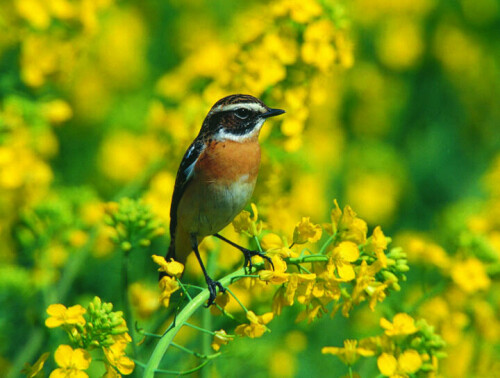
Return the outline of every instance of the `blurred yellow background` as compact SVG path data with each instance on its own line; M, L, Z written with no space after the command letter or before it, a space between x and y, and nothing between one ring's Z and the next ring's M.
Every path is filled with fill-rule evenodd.
M272 322L272 333L255 340L245 339L226 347L228 352L204 370L211 376L238 376L243 367L251 368L247 376L298 377L348 374L340 360L321 354L321 348L379 332L379 319L402 311L427 320L445 340L447 357L440 362L439 377L500 376L500 105L500 3L496 0L356 0L352 1L304 0L229 2L218 0L145 0L140 2L104 0L11 0L0 3L0 304L0 372L15 371L63 342L63 335L45 330L46 309L51 303L84 304L95 295L120 306L120 258L103 221L104 203L124 197L142 198L168 229L170 203L176 171L185 149L197 134L206 113L219 98L232 93L249 93L287 112L281 120L268 122L261 133L262 165L254 198L265 228L291 240L294 227L305 215L318 225L329 221L334 197L343 205L349 204L371 229L379 224L407 254L411 270L399 293L392 293L374 312L362 305L346 319L339 313L332 319L322 318L311 324L295 323L296 310L291 310ZM134 255L129 294L145 329L154 324L157 273L150 254L164 255L169 234L154 240L144 254ZM269 312L269 293L259 299L255 291L235 287L243 302ZM237 253L221 245L217 275L228 272L241 260ZM378 375L376 360L367 358L354 366L361 376ZM174 356L170 361L186 371L193 363ZM245 244L230 225L225 234ZM183 343L197 345L187 332ZM214 241L206 241L205 249L214 248Z

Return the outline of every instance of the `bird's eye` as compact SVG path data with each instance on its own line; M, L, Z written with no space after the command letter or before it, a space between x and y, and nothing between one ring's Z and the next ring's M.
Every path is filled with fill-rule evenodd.
M235 115L239 118L241 119L245 119L249 117L250 113L249 109L241 108L235 111Z

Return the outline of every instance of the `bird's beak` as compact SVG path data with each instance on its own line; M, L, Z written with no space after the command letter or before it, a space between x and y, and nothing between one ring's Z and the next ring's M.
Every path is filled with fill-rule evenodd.
M260 116L263 118L267 118L277 116L282 114L286 112L285 111L281 109L277 109L269 108L269 109L266 113L262 113Z

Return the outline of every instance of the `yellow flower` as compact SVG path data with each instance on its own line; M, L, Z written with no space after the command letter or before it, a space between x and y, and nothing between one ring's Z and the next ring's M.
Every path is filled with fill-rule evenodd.
M45 116L51 123L55 124L59 124L69 119L73 116L73 112L69 104L63 100L57 99L43 104L42 110Z
M304 34L305 43L302 46L301 54L304 61L306 63L317 66L321 71L325 72L332 66L335 61L337 54L333 46L332 40L334 33L334 27L331 21L324 19L313 23L308 26Z
M456 263L452 268L451 276L454 282L463 290L467 293L473 293L480 290L488 289L491 283L490 279L482 262L475 258L470 258L464 261Z
M382 62L392 69L399 70L413 67L418 61L424 50L424 44L422 40L422 30L418 23L410 18L404 17L395 17L388 20L384 25L384 30L379 35L376 45L376 52Z
M128 375L132 373L135 367L134 362L130 358L125 355L125 349L127 345L131 340L129 334L119 335L115 337L115 343L107 348L103 348L104 353L110 365L115 367L121 374Z
M387 267L387 258L384 252L387 248L388 242L386 237L380 227L381 226L377 226L373 231L372 236L370 237L365 249L368 252L373 252L376 256L380 263L382 268Z
M275 269L268 269L259 271L259 276L262 281L269 282L273 284L281 284L288 281L289 274L285 273L287 269L287 265L285 261L278 255L273 255L271 258Z
M369 349L357 346L358 342L357 340L344 340L344 348L334 347L322 347L322 354L329 354L336 355L344 364L349 365L353 365L361 356L365 357L372 356L376 353L374 351Z
M299 23L306 23L317 16L321 15L322 9L320 5L314 0L282 0L284 1L278 2L274 5L273 10L274 14L278 16L283 16L289 13L292 20L293 20Z
M50 378L83 378L88 377L87 373L81 371L88 369L91 361L91 356L86 350L78 348L74 350L68 345L60 345L55 352L55 360L59 368L55 369L50 375Z
M215 300L215 304L219 306L210 306L210 311L212 315L221 315L222 313L220 309L218 308L220 307L223 309L225 309L227 305L230 301L230 297L227 291L223 293L219 292Z
M331 274L333 274L332 268L337 271L338 275L342 281L350 281L355 278L355 274L354 269L351 263L356 261L359 256L359 251L358 247L355 243L348 241L343 241L338 246L333 249L331 259L327 267L330 271Z
M322 232L321 226L316 224L311 223L309 217L303 217L301 222L297 223L297 224L294 230L293 239L294 244L303 244L309 242L317 242L321 238Z
M240 336L246 336L252 338L257 338L262 336L268 329L266 325L273 319L274 315L271 311L263 315L257 316L253 311L248 311L246 315L250 323L248 324L242 324L235 328L235 333Z
M274 233L269 233L265 235L261 239L260 243L263 250L267 252L270 250L275 250L283 247L283 242L280 236Z
M70 325L80 324L81 325L85 325L86 322L83 316L86 312L86 309L79 305L71 306L73 307L67 308L61 304L51 304L47 309L47 313L51 316L45 321L45 325L49 328L53 328L58 327L65 324Z
M180 288L179 284L175 278L167 276L165 276L160 280L159 284L160 290L161 288L160 300L162 304L164 307L168 307L171 295Z
M336 200L334 200L335 207L331 210L332 229L334 233L337 232L341 240L351 241L358 245L366 243L367 225L365 221L357 217L355 212L354 212L349 205L345 206L343 213L340 209Z
M295 39L291 38L285 38L282 36L275 33L270 33L264 35L263 42L263 46L270 54L274 54L278 59L282 63L288 65L292 64L296 61L297 57L297 43Z
M167 262L164 257L156 255L152 255L152 259L156 264L160 265L160 267L157 271L164 272L165 272L168 276L180 278L184 270L184 265L170 258L170 262Z
M253 217L249 212L244 210L238 215L234 219L232 223L235 231L238 233L246 233L251 236L255 236L259 235L262 229L262 222L257 223L258 215L258 211L256 206L253 202L251 205Z
M261 246L265 252L269 255L277 254L283 258L292 257L296 257L299 255L291 249L286 246L281 237L276 234L272 233L268 233L262 237L260 242Z
M417 332L418 328L415 326L415 322L412 317L405 313L397 313L393 319L393 323L384 318L380 318L380 326L385 329L385 334L389 336L409 335Z
M129 293L131 298L131 302L133 306L137 312L139 317L143 319L150 317L159 307L159 302L157 292L156 290L152 290L145 285L139 282L135 282L129 286Z
M44 1L34 0L15 0L16 9L20 16L25 19L34 27L41 30L47 29L51 22L51 19L49 11Z
M394 356L387 353L383 353L378 357L377 361L377 365L380 371L383 375L396 378L397 377L404 377L414 373L418 371L422 365L422 359L418 352L414 350L408 350L399 355L398 360Z
M289 281L286 287L285 296L287 302L293 305L295 296L297 293L297 300L302 304L306 304L307 300L311 297L314 284L317 276L314 273L310 274L302 274L294 273L290 275Z
M212 348L217 352L219 351L221 346L223 345L227 345L228 343L234 339L234 336L229 335L225 332L226 331L222 329L214 332L215 333L213 341L211 345Z

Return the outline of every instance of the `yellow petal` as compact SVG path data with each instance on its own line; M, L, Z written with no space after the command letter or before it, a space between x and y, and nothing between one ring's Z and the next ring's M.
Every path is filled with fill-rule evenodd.
M73 378L88 378L88 374L82 371L78 370L72 370L70 374L71 374L70 377ZM67 378L67 375L66 376Z
M67 374L66 373L63 369L59 368L51 372L49 378L67 378Z
M72 358L74 367L80 370L83 370L88 369L89 365L90 367L91 358L90 354L85 350L80 348L79 348L75 350L74 349Z
M49 328L54 328L58 327L64 323L62 318L51 317L45 320L45 325Z
M407 350L398 357L398 363L401 370L406 373L412 374L418 371L422 364L422 359L419 354L416 350Z
M355 277L355 273L353 267L349 264L340 264L338 265L337 266L337 270L341 279L346 281L350 281L354 279Z
M247 319L252 323L258 323L258 318L256 314L252 311L248 311L246 314Z
M343 260L350 262L352 262L356 261L359 257L359 251L358 247L355 243L348 241L344 241L339 244L335 249L342 259Z
M388 320L387 319L382 317L379 322L380 326L385 329L392 329L393 327L392 323Z
M129 358L125 356L122 356L119 360L117 366L117 367L121 374L128 375L132 373L135 367L135 363Z
M263 236L261 242L261 246L263 250L267 251L271 249L279 249L283 247L284 246L281 237L276 234L272 233L270 233Z
M323 347L321 351L323 355L324 354L328 354L337 355L343 350L342 348L334 347Z
M73 349L68 345L60 345L57 349L55 353L54 358L57 364L61 367L68 367L71 365L73 353Z
M79 305L74 305L76 306L69 307L65 315L67 324L76 324L78 323L83 325L85 324L85 320L82 315L86 312L86 309Z
M377 365L381 373L386 376L391 376L396 372L397 368L397 361L395 357L391 355L386 353L382 353L378 358L377 361Z
M169 275L177 277L180 277L182 274L184 270L184 265L172 259L171 260L171 261L167 263L167 266L166 271Z
M154 262L162 267L162 268L166 266L167 263L164 257L156 255L152 255L152 258Z
M274 313L273 312L269 312L265 314L264 314L259 317L260 319L260 323L265 325L266 324L267 324L273 319L274 315Z
M64 316L65 313L67 309L64 305L60 304L52 304L47 308L46 312L51 316Z

